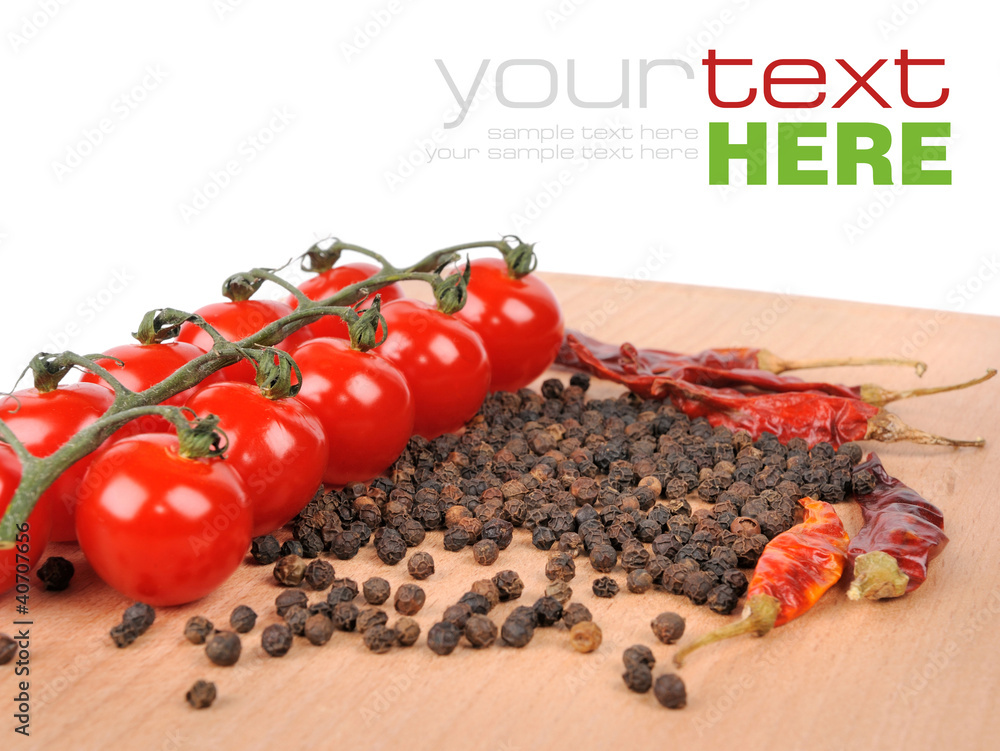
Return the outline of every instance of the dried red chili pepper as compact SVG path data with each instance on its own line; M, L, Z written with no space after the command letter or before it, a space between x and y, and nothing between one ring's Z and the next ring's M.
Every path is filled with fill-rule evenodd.
M961 384L896 391L888 390L874 384L856 386L804 381L794 376L780 375L789 364L765 350L743 349L706 350L691 356L651 349L639 349L628 343L618 347L604 343L575 331L566 332L556 363L626 385L629 389L647 398L658 398L654 390L655 378L669 378L693 384L718 388L733 387L747 387L770 393L815 392L859 400L878 406L902 399L965 388L982 382L996 375L996 370L989 370L986 375ZM923 373L924 364L913 361L874 358L869 359L814 361L796 363L796 367L815 367L843 364L913 364L918 366L918 373Z
M944 532L942 512L906 485L886 472L879 458L873 452L865 462L855 467L853 474L856 499L863 514L863 526L852 541L848 552L854 574L848 595L853 600L897 597L915 589L926 579L928 562L942 552L948 541Z
M732 430L746 429L755 439L765 432L773 433L782 443L796 436L804 439L810 447L825 440L835 447L851 441L870 440L885 442L908 441L917 443L956 446L983 446L985 439L963 440L946 438L908 426L897 416L880 407L856 399L811 392L748 394L732 389L719 389L688 383L671 378L657 377L649 385L651 399L670 397L673 404L690 418L705 417L712 426L722 425Z
M673 658L676 665L681 666L686 656L694 650L711 643L747 633L763 636L773 628L784 624L807 612L825 592L841 577L847 558L848 536L839 517L830 504L807 497L798 502L807 510L804 521L772 539L765 548L758 562L748 589L747 604L743 619L703 635L676 653Z

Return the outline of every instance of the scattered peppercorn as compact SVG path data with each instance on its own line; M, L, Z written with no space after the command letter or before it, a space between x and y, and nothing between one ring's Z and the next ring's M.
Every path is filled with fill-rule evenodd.
M630 572L627 577L626 584L629 592L637 594L642 594L647 592L654 586L653 577L644 569L637 569Z
M551 581L556 581L569 582L575 577L576 571L575 563L572 556L565 552L561 552L550 557L546 564L545 571L546 577Z
M334 567L328 562L318 558L309 562L305 569L303 577L303 583L307 586L314 590L321 591L332 585L336 575Z
M273 657L283 657L290 649L293 642L293 635L291 630L286 624L271 624L264 629L262 633L261 640L263 650L269 655Z
M193 644L199 645L204 644L207 639L214 631L214 625L205 617L198 615L190 618L186 623L183 634L185 638Z
M534 624L531 619L524 617L517 617L512 614L504 622L501 628L501 636L505 643L516 648L523 648L530 642L534 635Z
M446 621L442 621L434 624L428 631L427 640L428 647L437 654L443 656L450 655L458 645L461 634L462 633L458 627L452 623Z
M381 527L375 534L375 545L376 553L381 561L388 565L395 565L402 561L406 554L406 545L403 539L398 532L390 527Z
M302 557L304 554L303 544L299 540L290 539L285 542L281 547L279 552L281 557L294 556Z
M202 709L210 707L216 698L217 694L217 690L214 683L202 680L198 680L187 692L185 697L187 702L195 709Z
M413 554L409 559L407 563L408 572L414 578L418 580L425 580L435 573L435 567L433 557L427 552L420 551Z
M443 545L445 549L451 552L457 552L468 546L473 541L465 528L460 525L456 525L447 529L444 536Z
M612 598L618 594L620 588L617 582L612 577L604 576L594 580L592 587L594 595L603 598Z
M279 616L284 617L287 611L292 607L296 606L307 607L308 603L308 599L306 593L299 589L290 589L279 594L275 601L276 609Z
M424 590L417 585L406 583L397 588L394 602L394 606L397 611L403 615L411 616L416 614L424 605L426 598Z
M498 560L500 549L497 544L493 539L485 539L485 538L473 544L473 556L476 563L483 566L488 566L492 565Z
M572 603L564 607L563 616L563 623L570 629L578 623L586 621L592 621L592 615L588 608L581 603Z
M653 684L652 672L650 666L642 662L633 662L626 665L626 669L623 675L623 679L628 689L637 693L645 693L649 691Z
M292 587L297 586L302 582L307 564L303 558L297 555L285 555L276 562L273 569L273 576L278 583L284 586Z
M37 575L44 585L44 589L51 591L62 591L68 588L75 571L73 564L66 559L58 556L51 556L37 570Z
M230 617L230 624L234 631L238 633L246 633L252 630L256 623L257 615L251 608L245 605L240 605L234 609Z
M570 630L570 640L571 644L576 651L584 653L592 652L599 648L602 642L602 632L599 626L591 621L581 621L573 626Z
M686 704L686 691L685 686L681 678L675 674L668 673L658 677L655 682L653 688L654 694L661 705L668 708L675 709L683 708Z
M395 632L398 645L405 647L409 647L416 643L419 637L421 630L419 624L415 619L408 617L401 617L395 623L392 630Z
M613 570L617 562L617 552L611 544L605 543L601 543L593 547L590 552L590 558L591 566L597 571L603 573L608 573Z
M140 602L136 602L125 610L122 621L125 624L130 625L136 632L138 636L145 633L155 620L155 611L150 605Z
M563 608L561 603L553 597L545 596L535 602L533 606L535 620L538 626L545 627L549 627L554 625L559 622L563 615Z
M321 646L327 643L333 635L334 630L334 626L330 618L320 613L316 613L308 617L304 626L304 635L310 643L316 646Z
M129 646L138 638L139 634L133 625L126 623L119 623L110 630L110 636L112 640L118 648L123 648Z
M218 631L206 642L206 654L211 661L217 665L224 666L232 666L238 661L241 653L241 640L236 633L228 631Z
M652 651L648 646L636 644L626 649L623 653L623 662L627 668L635 664L641 664L652 670L655 665L655 657Z
M378 625L385 625L388 621L388 615L385 611L378 608L370 607L372 608L361 608L356 619L356 631L363 633L373 626Z
M359 613L358 607L352 602L340 602L333 606L329 616L334 629L347 632L355 630Z
M466 638L474 648L480 649L489 647L495 642L499 634L499 630L497 626L488 616L477 614L473 614L466 622L464 629L464 633Z
M474 582L470 589L471 592L482 596L486 599L489 611L499 603L499 591L495 583L489 579L484 579Z
M378 654L382 654L388 652L397 643L398 635L394 629L389 628L383 624L373 624L363 632L363 640L366 647L371 651Z
M684 632L685 626L685 620L679 615L672 612L665 612L656 616L651 623L651 627L655 636L664 644L671 644L680 639Z
M281 555L281 547L276 538L272 535L263 535L253 539L251 545L251 554L257 564L262 565L268 565L276 562Z
M307 608L297 605L288 609L283 617L286 623L294 635L301 636L304 634L305 623L309 616Z
M341 602L352 602L356 596L356 591L347 586L333 586L327 594L327 601L331 606Z
M499 594L499 601L504 602L519 598L523 592L524 584L519 575L515 572L511 570L507 570L497 573L492 579L498 590Z
M380 577L371 577L364 582L363 587L363 592L364 598L370 605L380 605L386 602L390 594L391 588L388 581Z

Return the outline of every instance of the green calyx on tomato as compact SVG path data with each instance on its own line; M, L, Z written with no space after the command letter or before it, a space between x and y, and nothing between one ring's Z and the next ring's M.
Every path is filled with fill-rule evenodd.
M376 294L372 300L370 307L360 312L355 321L348 325L350 344L352 348L361 352L366 352L379 346L385 341L386 335L385 319L381 312L382 295Z
M525 244L517 235L508 235L503 238L503 246L500 251L506 264L510 278L519 279L533 272L537 266L537 256L534 251L535 243Z
M467 300L467 289L471 272L471 265L467 259L463 272L451 274L435 284L433 290L438 310L447 315L452 315L463 308Z

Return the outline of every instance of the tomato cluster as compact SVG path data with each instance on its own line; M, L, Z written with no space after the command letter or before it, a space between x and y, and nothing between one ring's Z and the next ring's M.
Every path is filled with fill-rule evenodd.
M300 374L283 389L273 390L249 359L226 368L163 403L219 420L215 442L225 442L225 452L190 441L191 432L156 414L135 420L113 434L98 452L77 462L42 495L30 517L23 547L34 566L48 540L78 540L90 564L106 582L130 597L156 605L178 604L202 597L222 583L243 560L252 537L280 528L299 512L322 483L340 486L377 477L395 461L413 434L430 438L458 430L476 414L489 390L515 390L529 384L551 364L562 341L562 316L551 290L536 277L511 274L502 260L483 259L470 262L465 308L451 316L430 304L407 298L395 283L378 290L385 326L377 325L380 346L366 352L342 319L328 315L287 337L278 347L292 354ZM44 391L28 388L0 401L0 417L33 454L46 457L104 414L116 398L99 374L87 373L81 382ZM214 339L199 324L184 323L175 342L152 340L111 348L97 362L129 390L142 391L158 384L212 347ZM237 299L200 308L196 314L224 338L238 342L288 314L299 305L295 295L284 302ZM350 264L326 269L299 287L307 299L322 300L379 272L371 264ZM14 451L0 444L0 514L11 503L22 469ZM16 547L0 549L0 592L14 586ZM374 292L356 308L374 305Z

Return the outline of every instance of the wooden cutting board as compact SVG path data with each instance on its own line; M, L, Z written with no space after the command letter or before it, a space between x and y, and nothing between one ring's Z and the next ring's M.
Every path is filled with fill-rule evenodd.
M666 711L651 696L629 693L621 679L621 652L631 644L647 644L658 658L654 676L670 668L672 649L655 641L648 624L658 612L673 610L685 616L689 635L732 621L663 591L598 600L590 590L595 573L580 560L573 597L588 606L605 634L602 648L588 656L572 651L564 628L540 629L527 649L462 647L449 657L437 657L424 644L378 656L367 652L358 635L338 633L321 649L299 640L284 659L269 658L260 650L260 630L277 619L272 605L279 590L267 569L246 564L220 590L194 605L160 610L151 630L125 651L114 648L107 634L129 602L99 581L74 546L55 544L49 552L71 558L78 570L71 589L63 594L31 590L31 748L62 749L330 748L473 749L492 751L538 748L788 748L840 751L859 749L993 748L1000 729L995 697L1000 691L1000 566L998 465L1000 379L970 390L899 403L893 407L910 424L955 437L986 436L986 449L959 449L901 444L877 447L887 469L943 508L951 541L920 590L894 602L848 602L844 583L830 591L811 613L761 639L743 637L702 650L680 671L690 696L686 710ZM905 368L864 368L810 371L810 377L899 388L965 380L1000 364L1000 319L750 292L544 274L562 302L568 324L600 338L685 351L728 345L764 346L785 357L915 355L931 366L922 380ZM545 554L531 547L528 533L519 529L514 543L489 570L475 565L470 552L451 554L441 548L441 533L430 534L423 547L434 555L438 572L423 584L428 600L418 617L424 631L476 580L510 567L527 583L523 600L502 605L492 614L499 622L517 604L530 604L543 592ZM180 636L184 623L194 613L226 625L232 608L245 602L261 615L236 667L218 668ZM384 567L368 546L353 561L333 562L340 577L385 576L395 586L407 580L405 566ZM16 681L10 664L0 670L4 749L30 745L13 735ZM211 710L193 711L184 701L185 691L199 678L216 682L220 696ZM0 631L13 631L14 603L8 594L0 606ZM837 506L851 533L859 528L860 515L853 503ZM616 387L601 384L591 390L598 397L618 393Z

